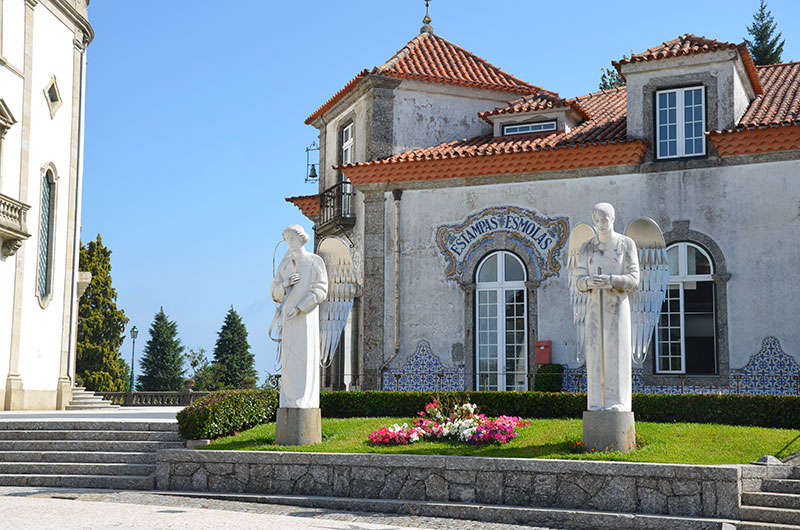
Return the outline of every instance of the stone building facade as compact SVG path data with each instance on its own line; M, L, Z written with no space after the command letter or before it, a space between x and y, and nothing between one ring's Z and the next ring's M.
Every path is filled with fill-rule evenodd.
M591 205L603 199L617 207L617 231L635 217L652 217L663 230L669 248L671 278L663 313L646 361L633 369L635 392L711 392L800 393L800 328L795 324L800 305L797 287L783 278L788 265L800 261L800 182L800 62L757 67L745 46L685 35L615 64L628 86L568 99L514 77L439 36L426 23L419 34L386 63L358 75L306 120L320 131L319 194L287 198L315 222L316 238L339 237L349 241L362 283L341 354L325 378L332 388L529 390L543 358L537 358L537 347L552 350L551 362L566 366L563 382L568 391L585 388L566 280L566 245L571 227L590 220Z
M0 239L3 245L0 260L0 380L2 401L4 410L31 409L63 409L70 399L75 367L75 329L79 291L83 287L77 267L80 222L85 86L86 48L94 34L87 17L88 0L0 0Z

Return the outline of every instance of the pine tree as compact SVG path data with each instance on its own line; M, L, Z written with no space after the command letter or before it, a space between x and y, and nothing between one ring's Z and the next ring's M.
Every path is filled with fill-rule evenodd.
M780 39L782 35L780 32L773 36L777 28L775 21L764 0L761 0L759 11L753 15L753 22L747 29L748 33L752 36L753 40L744 39L754 61L758 65L767 65L780 63L785 40Z
M231 305L219 332L214 351L214 360L221 368L220 383L226 387L241 388L245 377L255 377L257 373L254 366L254 356L250 351L250 347L247 341L247 330L240 317Z
M141 374L137 379L136 388L140 391L179 391L183 390L184 359L183 348L177 336L177 325L175 321L169 321L161 306L149 330L150 337L146 343L140 363Z
M80 246L79 270L92 272L92 280L80 300L78 309L76 374L82 378L87 388L94 391L122 391L126 384L124 371L120 361L120 348L123 342L125 325L130 321L116 305L117 294L112 285L110 257L112 252L104 246L98 233L96 240Z

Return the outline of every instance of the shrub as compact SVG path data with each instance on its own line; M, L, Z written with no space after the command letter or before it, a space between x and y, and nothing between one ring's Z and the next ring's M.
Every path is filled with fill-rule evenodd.
M534 391L543 392L561 392L563 387L563 376L564 366L560 364L541 365L535 373L534 382Z
M278 392L265 390L222 390L206 395L177 413L180 435L185 439L213 439L234 434L261 424L274 421L278 403Z

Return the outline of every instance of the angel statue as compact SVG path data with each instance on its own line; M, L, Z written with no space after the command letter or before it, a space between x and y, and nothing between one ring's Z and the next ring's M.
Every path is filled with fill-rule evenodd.
M300 225L291 225L283 231L283 238L289 249L277 268L271 288L271 296L276 303L280 304L276 316L280 330L280 355L281 373L280 408L297 409L319 409L320 372L319 305L326 299L328 291L328 278L324 262L321 257L306 250L304 246L311 239Z
M586 358L588 411L606 410L628 412L632 410L632 360L641 363L644 359L665 296L668 271L663 235L654 221L644 218L634 219L626 229L626 236L614 231L615 210L610 203L598 203L593 207L592 216L594 228L584 224L577 225L570 235L568 266L571 302L578 333L578 356Z

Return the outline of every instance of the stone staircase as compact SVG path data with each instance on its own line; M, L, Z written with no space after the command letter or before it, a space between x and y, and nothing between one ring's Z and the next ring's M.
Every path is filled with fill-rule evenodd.
M766 478L761 481L760 491L752 492L746 492L742 493L741 522L736 526L737 530L800 530L800 466L788 466L784 474L787 478Z
M102 421L0 421L0 486L28 486L147 490L155 488L156 450L186 447L177 432L177 422Z
M119 405L113 405L110 401L106 400L92 392L87 391L84 387L73 387L72 392L72 399L66 407L66 410L87 410L106 409L119 408Z

